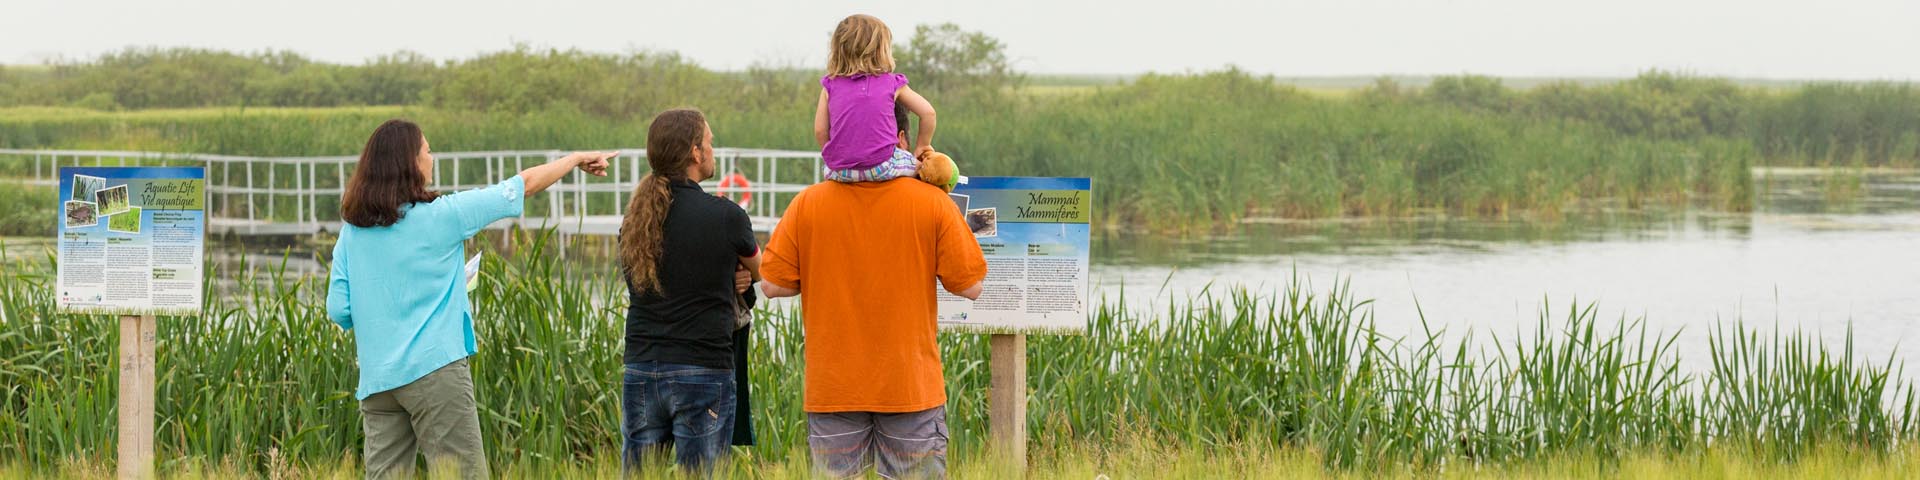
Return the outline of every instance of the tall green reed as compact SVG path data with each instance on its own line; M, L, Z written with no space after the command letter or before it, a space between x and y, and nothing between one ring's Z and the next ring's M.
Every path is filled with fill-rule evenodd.
M1179 231L1227 229L1250 217L1323 217L1447 213L1486 217L1536 212L1548 218L1601 201L1636 206L1699 203L1736 211L1751 208L1749 167L1759 158L1748 142L1712 136L1678 139L1649 135L1624 135L1580 118L1544 118L1413 101L1378 103L1313 95L1238 70L1187 76L1147 76L1129 84L1072 95L934 99L943 115L935 146L953 155L966 175L1081 176L1094 178L1097 203L1106 227ZM43 148L125 142L132 148L254 155L348 155L357 150L372 127L388 117L405 116L420 122L434 146L445 151L513 149L592 149L642 145L648 115L600 115L576 106L558 104L503 111L414 106L399 108L271 109L252 113L236 111L138 112L114 115L37 111L0 116L0 146ZM706 89L687 94L690 104L707 109L720 146L817 150L805 123L811 90L781 89L750 101L717 99L702 105ZM649 97L679 98L671 88Z
M1131 310L1123 297L1099 303L1082 335L1033 337L1029 345L1030 430L1036 453L1094 450L1144 439L1206 449L1260 444L1313 449L1331 468L1444 468L1567 455L1613 458L1631 452L1690 452L1726 447L1785 461L1824 447L1882 453L1920 437L1913 384L1891 360L1873 362L1804 334L1758 332L1736 324L1715 328L1707 352L1681 352L1676 335L1649 331L1642 321L1603 322L1590 304L1542 314L1531 334L1486 335L1427 327L1409 335L1377 330L1370 305L1341 286L1318 292L1297 278L1273 293L1210 289L1159 310ZM158 449L169 462L327 465L356 454L360 440L351 334L325 320L322 283L272 264L210 267L206 317L162 321L159 346ZM618 398L624 293L605 268L562 257L547 235L520 232L507 242L512 255L488 255L474 301L480 351L473 359L484 434L494 461L536 468L590 462L617 452ZM106 462L114 455L115 318L53 315L49 251L45 259L0 265L0 459L47 467L68 460ZM760 311L752 351L755 428L761 444L742 451L744 461L798 461L806 440L800 400L803 334L791 308ZM948 333L939 337L948 385L954 456L980 455L985 444L986 341L979 335ZM1681 354L1708 356L1706 371L1682 369Z

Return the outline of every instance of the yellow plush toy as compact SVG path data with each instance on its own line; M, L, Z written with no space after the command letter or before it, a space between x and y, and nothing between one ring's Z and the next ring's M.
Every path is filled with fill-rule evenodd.
M935 151L929 151L923 155L918 171L918 176L921 180L941 188L947 192L952 192L961 177L958 172L956 163L946 154Z

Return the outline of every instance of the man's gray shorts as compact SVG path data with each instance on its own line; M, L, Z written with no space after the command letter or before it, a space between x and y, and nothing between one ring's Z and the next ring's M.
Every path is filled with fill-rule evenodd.
M899 413L849 412L825 413L807 413L810 455L816 472L832 478L846 478L860 475L870 468L875 469L880 476L888 478L946 478L946 451L949 439L944 406L917 412Z

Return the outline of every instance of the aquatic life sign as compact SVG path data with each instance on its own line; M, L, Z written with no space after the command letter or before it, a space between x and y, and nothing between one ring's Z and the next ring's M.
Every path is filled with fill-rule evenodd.
M198 316L202 308L205 217L204 167L65 167L60 169L56 297L59 312L89 314Z

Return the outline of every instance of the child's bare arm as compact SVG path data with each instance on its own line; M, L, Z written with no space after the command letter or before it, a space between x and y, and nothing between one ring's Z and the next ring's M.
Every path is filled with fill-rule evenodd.
M814 119L814 136L817 142L822 146L829 140L829 133L828 92L823 88L820 94Z
M913 152L917 157L925 150L931 150L931 142L936 126L936 111L928 100L907 86L902 86L896 93L896 102L900 102L908 110L919 118L920 122Z

